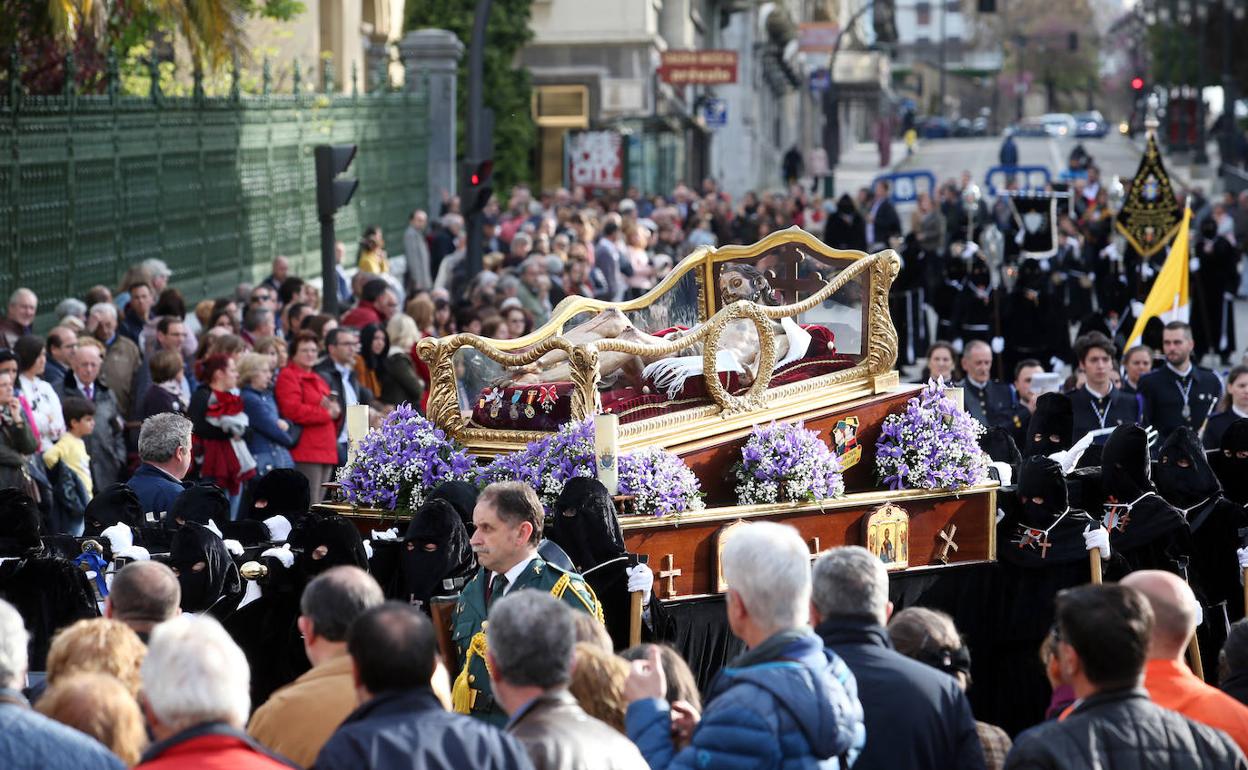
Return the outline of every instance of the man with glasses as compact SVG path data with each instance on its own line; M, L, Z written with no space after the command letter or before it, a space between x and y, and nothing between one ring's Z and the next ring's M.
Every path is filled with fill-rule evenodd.
M336 422L338 434L338 465L345 464L348 444L347 429L347 407L360 404L373 405L374 395L366 388L361 387L354 370L354 362L360 348L358 332L351 327L339 327L330 331L326 337L326 357L312 369L329 385L331 396L340 406L340 414Z

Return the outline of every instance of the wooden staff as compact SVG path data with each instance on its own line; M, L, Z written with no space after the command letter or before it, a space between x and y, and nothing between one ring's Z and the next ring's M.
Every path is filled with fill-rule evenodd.
M1189 664L1192 671L1199 679L1204 680L1203 666L1197 635L1193 634L1188 646L1187 652L1189 660Z
M632 647L641 643L642 617L642 603L643 593L639 591L630 593L630 613L629 646Z
M1089 551L1091 575L1091 583L1097 585L1102 584L1102 560L1099 548L1095 548Z

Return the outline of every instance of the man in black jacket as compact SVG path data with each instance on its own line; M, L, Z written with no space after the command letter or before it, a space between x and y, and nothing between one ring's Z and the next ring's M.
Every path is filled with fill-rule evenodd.
M968 699L951 676L896 652L884 627L893 605L888 601L888 574L881 560L857 545L830 549L815 562L812 580L812 619L823 642L846 662L857 680L867 732L867 743L854 766L856 770L892 770L954 768L969 770L986 766Z
M1248 768L1248 761L1227 735L1152 703L1141 684L1155 617L1146 598L1135 589L1116 584L1082 586L1062 592L1056 602L1057 659L1063 679L1075 690L1076 706L1064 720L1044 723L1020 735L1006 760L1006 770L1088 767L1112 767L1118 770L1166 770L1182 768Z
M354 370L354 361L360 349L359 333L355 329L347 327L339 327L330 331L326 337L327 357L312 369L329 387L331 395L339 405L339 417L337 423L339 464L345 463L348 439L346 428L347 407L361 404L372 405L375 398L369 389L361 386Z

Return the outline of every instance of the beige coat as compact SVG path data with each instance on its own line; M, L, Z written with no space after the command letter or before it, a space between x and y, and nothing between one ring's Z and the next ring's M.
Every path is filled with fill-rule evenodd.
M306 672L290 684L274 692L267 702L254 712L248 727L248 733L266 747L283 755L303 767L311 767L321 749L341 723L357 706L351 658L348 654L325 662Z

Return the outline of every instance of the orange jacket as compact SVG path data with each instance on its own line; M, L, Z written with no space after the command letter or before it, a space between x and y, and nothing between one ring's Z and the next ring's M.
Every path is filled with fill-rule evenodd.
M1223 731L1243 750L1248 752L1248 708L1232 697L1196 677L1186 665L1172 660L1151 659L1146 664L1144 685L1153 701L1160 706L1176 711L1193 720Z

